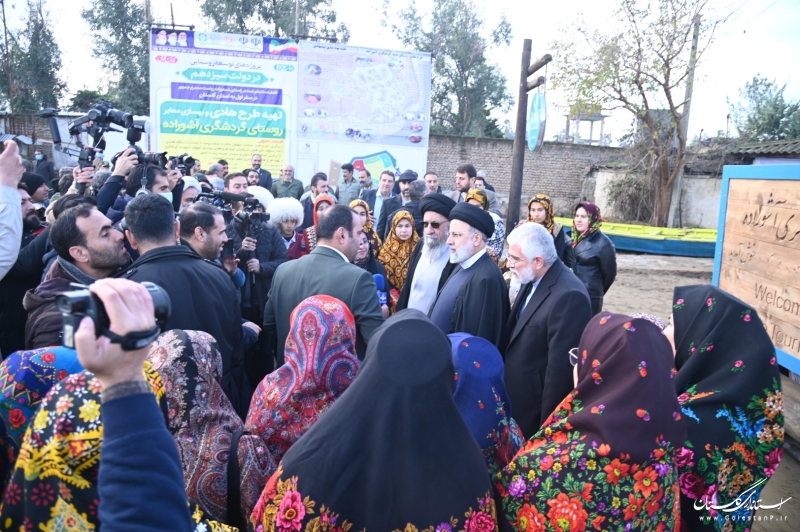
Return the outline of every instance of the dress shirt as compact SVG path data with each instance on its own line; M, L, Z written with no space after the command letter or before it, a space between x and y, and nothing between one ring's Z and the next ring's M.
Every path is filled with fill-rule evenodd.
M8 186L0 186L0 280L9 271L16 261L19 253L22 236L22 220L20 196L16 189Z

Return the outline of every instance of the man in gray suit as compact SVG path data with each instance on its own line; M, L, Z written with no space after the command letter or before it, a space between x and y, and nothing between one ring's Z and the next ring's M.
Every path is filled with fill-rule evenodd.
M356 321L356 354L363 359L368 341L372 334L384 321L377 294L377 288L372 276L367 271L352 264L358 249L359 235L362 231L363 224L359 215L346 205L335 205L326 211L324 216L320 217L316 227L318 246L308 255L280 265L275 271L264 314L264 331L272 338L276 339L277 368L284 364L284 348L286 339L290 331L290 317L295 307L308 297L316 295L329 295L342 301L349 309Z

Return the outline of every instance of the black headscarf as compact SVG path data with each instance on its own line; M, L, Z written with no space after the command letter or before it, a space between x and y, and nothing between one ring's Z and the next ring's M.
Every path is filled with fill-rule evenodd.
M342 396L285 455L277 473L270 479L251 517L253 529L264 522L302 530L315 519L336 519L337 526L347 529L346 523L352 524L352 530L384 531L434 528L444 524L452 530L494 531L494 508L486 466L482 453L461 416L453 398L454 374L448 338L418 310L409 309L400 312L375 331L370 340L365 360L355 381Z
M693 509L696 499L709 500L713 505L724 506L743 494L743 498L753 492L752 500L757 500L765 480L773 474L782 456L784 422L779 369L776 363L774 347L757 313L752 307L713 285L677 287L674 292L673 316L677 374L675 380L678 397L687 425L687 445L679 459L683 519L702 529L721 529L729 516L736 531L750 528L750 511L743 507L732 513ZM760 480L762 484L751 492L743 493Z

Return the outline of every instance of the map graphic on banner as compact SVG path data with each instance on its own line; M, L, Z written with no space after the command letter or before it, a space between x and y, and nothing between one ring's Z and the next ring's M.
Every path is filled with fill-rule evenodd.
M299 48L297 127L297 173L301 180L317 172L338 173L342 163L350 162L357 169L368 168L376 184L382 170L387 169L397 174L409 168L423 175L427 162L431 75L431 57L429 53L393 51L307 41L300 41ZM338 176L330 176L336 181Z
M266 37L206 32L180 31L153 28L151 32L150 63L151 97L151 117L155 126L152 140L158 151L166 151L172 156L187 153L200 161L203 169L221 159L228 160L231 173L249 167L252 155L258 152L262 157L262 166L277 177L283 164L295 159L293 136L296 112L297 78L297 46L296 41Z

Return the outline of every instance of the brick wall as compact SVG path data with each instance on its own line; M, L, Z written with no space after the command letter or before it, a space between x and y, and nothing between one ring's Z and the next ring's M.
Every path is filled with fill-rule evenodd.
M571 207L581 199L583 182L593 164L613 161L621 155L622 149L565 143L545 142L540 151L533 153L526 149L521 203L526 204L529 197L540 192L550 195L556 207L557 214L571 216ZM431 135L428 156L428 169L440 175L440 184L443 189L454 189L455 169L459 164L471 163L479 170L487 170L489 182L496 188L499 198L506 198L509 192L512 161L513 140L464 137L438 136Z

